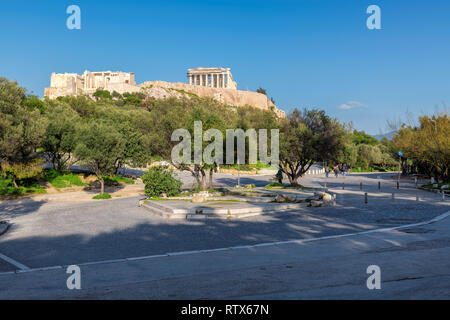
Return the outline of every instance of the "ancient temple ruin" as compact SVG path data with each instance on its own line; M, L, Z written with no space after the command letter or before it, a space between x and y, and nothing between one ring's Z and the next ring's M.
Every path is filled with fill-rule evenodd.
M204 86L214 88L237 89L237 83L233 81L233 78L230 71L230 68L208 68L200 67L193 69L188 69L187 75L190 85Z
M52 73L50 83L50 87L45 89L45 95L51 98L55 98L59 96L84 95L92 95L98 90L105 90L122 92L133 91L136 86L135 77L135 73L117 72L106 71L98 72L94 72L86 71L81 75L74 73L66 73L62 74Z

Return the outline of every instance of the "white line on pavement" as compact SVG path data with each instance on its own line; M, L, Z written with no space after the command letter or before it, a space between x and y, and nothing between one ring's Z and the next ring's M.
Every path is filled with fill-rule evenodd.
M30 268L20 263L15 260L4 255L0 253L0 259L1 259L15 266L21 270L30 270Z
M449 211L430 220L417 223L394 227L383 228L353 233L315 238L291 240L256 244L254 245L244 245L231 247L212 249L185 251L148 256L127 258L125 259L107 260L77 264L79 266L97 265L100 264L142 260L147 260L157 258L183 255L187 255L205 253L210 253L220 251L245 249L262 247L267 246L273 246L289 244L296 244L312 242L324 240L335 239L354 236L399 230L404 229L431 224L442 220L450 216L450 211ZM9 262L7 259L11 260L11 263L19 267L20 264L22 270L16 273L39 271L45 271L45 270L62 268L62 266L57 266L31 269L1 254L0 257ZM1 275L11 274L11 272L0 272Z

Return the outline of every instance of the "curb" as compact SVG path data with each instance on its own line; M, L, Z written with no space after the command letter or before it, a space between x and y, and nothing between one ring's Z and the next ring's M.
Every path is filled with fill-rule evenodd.
M199 218L201 219L209 217L222 218L226 219L231 218L236 218L257 215L261 215L265 213L277 211L282 211L305 208L306 207L304 203L281 204L267 205L264 207L234 208L213 208L191 209L176 209L154 201L149 200L147 203L142 204L142 207L150 211L155 211L159 212L162 211L166 217L178 218L195 219Z

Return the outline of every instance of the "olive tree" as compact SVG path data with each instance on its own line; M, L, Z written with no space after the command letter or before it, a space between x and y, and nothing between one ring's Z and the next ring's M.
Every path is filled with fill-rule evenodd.
M125 142L121 134L117 131L115 127L109 124L103 122L92 120L80 128L78 136L78 143L75 152L75 156L96 175L100 183L101 187L100 193L104 195L104 176L114 174L116 161L117 157L124 152Z
M280 133L280 168L282 172L286 174L291 185L298 185L298 178L304 175L315 162L324 161L330 162L335 160L342 154L344 147L344 141L346 133L343 127L338 121L327 116L324 111L315 109L301 112L296 108L282 123Z

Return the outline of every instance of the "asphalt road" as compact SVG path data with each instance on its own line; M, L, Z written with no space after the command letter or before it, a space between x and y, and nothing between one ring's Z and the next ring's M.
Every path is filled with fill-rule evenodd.
M314 208L230 221L217 220L199 221L172 221L154 216L144 209L137 207L138 197L98 202L94 201L77 202L57 201L44 203L28 200L0 203L0 220L9 220L12 225L9 231L0 238L0 253L29 268L34 268L95 262L195 250L213 249L299 239L317 238L358 232L425 221L448 211L450 201L442 202L439 195L420 191L421 202L415 200L416 192L411 182L402 182L400 191L396 189L395 181L387 174L382 177L382 191L378 192L378 180L376 175L355 175L347 178L329 178L326 183L337 195L338 203L337 207ZM450 245L448 232L441 242L432 242L423 249L434 260L434 249L442 250L443 263L447 263L450 258L447 249ZM19 268L0 258L0 272L15 270ZM243 177L251 183L265 185L267 177ZM325 183L325 178L307 178L305 183ZM216 180L226 184L234 178L229 176L220 177ZM363 192L369 193L369 203L365 204ZM391 200L391 192L396 192L396 201ZM210 266L212 273L216 267L213 262ZM259 296L257 290L248 295ZM330 246L328 250L330 256L334 249ZM340 242L345 246L346 240L341 238ZM278 257L282 262L289 257ZM362 181L364 192L359 190ZM342 191L342 181L346 185ZM424 265L424 273L429 272ZM291 297L297 296L294 290Z

